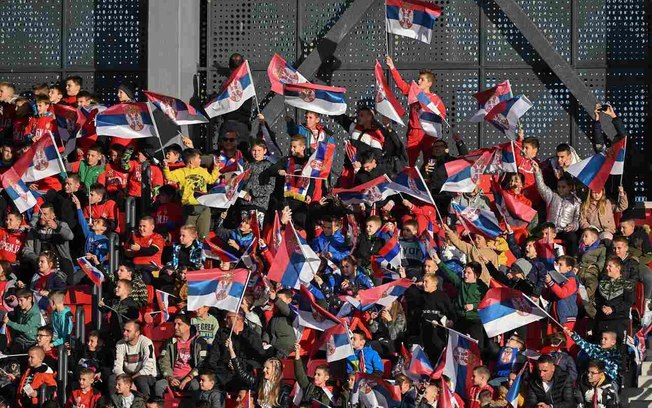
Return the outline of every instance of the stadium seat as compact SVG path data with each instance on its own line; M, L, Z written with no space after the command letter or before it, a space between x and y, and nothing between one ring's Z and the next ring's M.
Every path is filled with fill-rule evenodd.
M384 359L382 360L383 364L383 378L392 378L391 372L392 372L393 365L391 361L387 359Z
M323 365L328 365L328 362L324 359L315 359L313 360L309 360L306 368L307 374L309 377L313 377L318 366Z
M283 373L282 378L285 379L291 380L295 379L294 360L295 359L291 359L287 358L289 359L284 359L282 360L283 368Z
M644 286L642 282L637 282L635 289L635 301L632 306L632 310L638 315L639 320L641 319L645 311L645 305Z

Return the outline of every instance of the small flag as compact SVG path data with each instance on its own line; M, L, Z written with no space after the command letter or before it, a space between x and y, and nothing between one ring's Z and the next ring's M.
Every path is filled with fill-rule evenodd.
M150 91L143 91L144 94L151 103L160 110L177 125L190 125L195 124L208 123L208 119L207 119L191 105L187 104L181 100L173 97L155 93Z
M75 150L76 144L76 136L86 121L86 119L82 112L77 108L61 104L52 104L53 111L57 127L59 137L64 146L64 156L66 156L70 153Z
M27 186L17 173L14 164L14 166L2 174L2 185L18 210L22 213L37 205L37 201L32 191Z
M195 193L196 200L201 204L208 207L227 209L237 201L250 175L250 169L248 169L234 177L229 178L226 182L222 182L214 186L211 190L206 193Z
M311 282L321 263L319 256L312 250L303 237L299 236L291 222L286 226L283 238L269 270L268 279L281 283L281 286L298 289L301 283L307 284Z
M275 53L270 62L267 69L267 74L271 84L271 90L276 93L283 95L284 87L285 84L305 83L309 81L302 75L283 58L280 55Z
M169 319L169 298L170 294L166 292L156 289L156 296L159 309L161 311L163 319L161 320L166 323Z
M431 200L427 185L425 183L417 167L406 167L401 172L396 175L388 187L398 193L404 193L430 204L434 204Z
M371 255L371 266L375 276L382 278L386 270L390 267L396 270L401 267L401 248L397 236L399 234L393 234L381 248L376 255Z
M101 286L105 279L104 274L98 268L91 264L89 260L84 257L79 257L81 258L77 258L77 262L81 268L89 278L96 286L101 287Z
M572 165L568 167L567 172L574 176L585 185L594 191L598 191L602 189L617 162L616 174L621 171L624 160L624 151L627 137L625 137L613 145L608 149L606 153L599 153Z
M317 148L309 158L302 170L302 176L312 178L316 178L325 179L329 176L335 155L336 146L333 138L329 137L327 141L319 142Z
M95 115L95 126L97 135L112 136L128 139L152 137L158 137L155 124L148 106L146 102L132 102L128 103L119 103Z
M19 171L25 169L21 176L22 180L27 183L37 181L47 177L66 173L63 163L52 135L47 135L40 138L24 153L20 157L14 164L13 168L15 168L17 174L21 174Z
M248 62L245 60L239 67L234 70L228 79L224 83L221 92L205 106L205 110L209 118L223 115L238 109L249 99L255 96L255 90L252 76Z
M347 205L363 203L371 205L373 203L385 200L388 197L396 193L395 191L389 188L391 181L385 174L370 181L354 187L346 189L333 189L331 194L338 195L343 204Z
M447 376L451 381L451 388L463 399L467 399L467 390L470 390L473 385L473 370L478 366L482 365L482 361L480 357L480 352L477 343L473 342L454 331L449 331L448 343L445 352L445 366L443 374Z
M490 88L472 95L477 100L478 106L478 110L474 116L469 120L472 122L481 122L490 111L497 105L502 102L512 98L512 92L509 80L507 80Z
M522 380L523 373L525 366L524 369L520 371L514 380L511 387L508 391L506 398L507 403L511 405L512 408L518 408L518 400L520 392ZM526 366L527 368L527 363Z
M473 233L478 233L490 239L494 239L503 233L499 223L494 213L489 210L471 207L465 207L459 204L452 202L451 205L462 224L467 230Z
M347 89L339 87L332 87L307 83L301 84L286 84L284 87L285 103L294 107L323 114L336 116L346 113L347 106L344 94Z
M377 59L375 65L376 97L376 111L382 115L404 126L404 123L401 117L405 115L406 111L395 96L388 84L382 67Z
M508 136L513 139L516 135L519 119L534 105L523 95L519 95L519 96L508 99L501 102L495 106L486 114L485 119L500 131L504 133Z
M430 44L434 27L437 19L442 13L442 9L436 5L425 1L415 0L386 0L386 31L393 34L411 38L425 43Z
M300 295L297 297L298 301L298 307L296 311L299 326L311 328L320 331L324 331L336 325L341 324L340 320L318 304L316 303L314 295L302 284L301 286Z

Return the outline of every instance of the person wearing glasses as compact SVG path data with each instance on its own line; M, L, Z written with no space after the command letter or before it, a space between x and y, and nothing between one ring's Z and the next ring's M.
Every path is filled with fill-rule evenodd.
M618 388L614 381L605 373L605 365L603 361L597 360L591 360L588 364L586 374L581 379L579 386L579 390L581 397L580 406L588 408L596 407L605 408L618 408L621 406L618 393Z

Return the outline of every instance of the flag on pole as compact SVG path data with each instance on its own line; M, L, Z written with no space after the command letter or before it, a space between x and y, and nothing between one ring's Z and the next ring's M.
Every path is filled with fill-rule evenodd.
M499 182L492 179L492 193L493 191L496 206L500 214L505 218L505 222L514 227L521 227L525 226L531 222L537 214L536 210L524 203L520 201L512 194L503 190Z
M76 137L86 120L86 118L80 110L74 107L61 104L52 104L53 111L57 127L57 131L60 139L64 146L64 157L75 150L76 144Z
M22 169L24 172L21 176L22 180L27 183L40 180L50 176L66 173L63 163L51 133L40 138L24 153L20 157L13 166L16 170L17 175Z
M373 203L384 200L397 192L389 188L391 181L385 174L370 181L354 187L346 189L345 188L333 189L331 194L338 195L343 204L347 205L363 203L371 205Z
M158 137L158 133L152 115L146 102L131 102L127 103L119 103L95 115L95 126L97 135L112 136L128 139L152 137Z
M393 234L379 250L377 254L371 256L371 267L376 277L383 277L385 271L390 267L396 270L401 267L401 248L398 239L397 234Z
M490 239L494 239L503 233L498 221L494 213L488 210L472 207L465 207L459 204L452 202L451 205L463 226L471 233L478 233Z
M521 95L502 101L495 106L486 114L485 119L500 131L512 139L516 136L519 119L534 105L524 95Z
M395 96L388 84L382 67L378 60L376 60L375 67L376 97L376 111L382 115L404 126L405 125L401 117L405 115L406 111Z
M298 307L296 311L299 326L311 328L320 331L324 331L336 325L341 324L341 321L317 303L313 294L302 284L300 291L300 295L296 297L298 300Z
M188 291L187 306L188 310L196 310L202 306L210 306L236 313L239 306L240 301L246 289L246 286L249 275L249 270L243 268L240 268L229 271L224 271L220 269L213 269L187 272Z
M245 60L240 66L233 71L229 78L225 81L219 94L205 105L205 110L209 118L211 118L229 113L238 109L249 99L255 96L255 91L252 74L247 60Z
M533 322L543 319L547 316L542 310L532 304L530 300L524 298L524 294L517 290L505 287L489 289L478 306L478 313L488 337L490 338L526 325Z
M353 404L363 403L365 407L397 408L401 406L401 395L398 387L396 387L375 375L357 372L353 392L351 400Z
M472 95L477 100L478 106L478 110L470 120L472 122L481 122L490 111L497 105L502 102L512 98L512 92L509 80L506 80L490 88Z
M268 274L269 279L280 283L284 287L299 289L301 283L307 284L311 282L321 263L321 259L310 247L304 238L297 233L292 222L289 222L285 229L283 238L274 258Z
M449 330L448 344L445 350L445 365L443 373L451 380L451 388L463 399L467 399L467 390L470 390L473 385L473 370L478 366L482 365L478 344L454 331Z
M410 354L411 357L409 363L407 370L407 374L409 374L411 378L419 378L422 376L426 376L430 377L433 373L434 369L427 355L423 349L420 344L413 344Z
M423 181L418 169L414 167L405 167L401 172L396 175L388 187L398 193L404 193L430 204L434 204L432 201L426 185Z
M321 114L334 116L346 113L347 106L345 96L346 88L334 87L306 83L296 84L288 84L284 85L285 103L291 106L302 109L319 113Z
M359 291L355 299L354 298L348 299L352 304L358 308L364 308L371 305L380 305L384 307L388 307L404 293L413 283L412 279L405 278L401 278L385 284L372 288Z
M166 292L156 289L156 296L159 309L162 314L162 321L166 323L169 319L169 300L170 294Z
M284 91L284 84L308 83L307 79L302 75L283 58L279 54L275 53L270 61L267 70L267 74L271 84L271 90L278 94L283 95Z
M104 274L87 259L85 257L77 258L77 262L81 268L88 277L96 286L101 287L101 286L105 279Z
M574 176L585 185L594 191L598 191L603 188L610 174L621 174L623 166L625 153L624 152L627 137L620 140L609 148L606 153L598 153L590 157L568 167L567 172ZM611 172L616 165L616 173Z
M217 243L211 242L211 239L205 239L203 246L204 256L207 258L219 260L222 262L239 262L239 256L234 254L225 248L229 248L233 252L235 249L222 242Z
M386 0L386 31L393 34L411 38L425 43L430 44L434 27L437 19L442 13L442 9L436 5L425 1L415 0Z
M18 210L23 213L36 205L37 201L32 192L21 178L22 173L18 174L18 169L14 163L14 166L1 175L2 179L2 185Z
M190 125L195 124L208 123L208 119L205 118L202 113L198 112L195 108L179 99L173 97L155 93L150 91L143 91L144 94L151 103L161 111L177 125Z
M506 398L507 403L511 405L512 408L518 408L518 400L520 392L522 382L522 378L524 369L518 373L512 384L512 385L508 391Z
M325 179L329 176L335 155L336 146L333 138L329 137L327 141L319 142L317 147L304 166L302 172L302 176L310 178L321 179Z
M625 156L626 158L627 137L625 137L623 142L616 142L612 148L613 153L612 153L615 157L614 163L610 173L612 175L622 175L624 172Z

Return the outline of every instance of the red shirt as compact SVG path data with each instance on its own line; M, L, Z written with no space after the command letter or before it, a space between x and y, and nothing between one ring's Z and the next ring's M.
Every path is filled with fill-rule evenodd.
M24 136L29 136L35 141L41 138L41 137L49 135L57 129L55 119L53 115L47 114L46 115L37 117L30 117L28 123L24 131Z
M169 237L166 241L170 243L178 241L179 229L183 222L183 210L180 203L175 202L175 203L160 204L154 214L155 225L157 229L166 228L169 232Z
M415 129L422 130L421 122L419 118L421 108L419 103L416 102L409 105L409 116L408 131ZM395 81L396 85L403 94L404 96L409 96L410 84L404 81L397 69L392 69L391 72L392 76ZM433 100L433 102L444 116L445 117L446 110L442 100L435 94L425 92L426 95Z
M18 254L22 251L25 244L27 233L21 230L11 231L4 228L0 228L0 260L5 260L12 263L16 263Z
M154 233L146 237L144 237L139 234L132 234L129 240L125 241L125 249L129 249L133 243L140 245L141 249L149 248L153 246L159 249L154 255L139 255L140 251L134 253L133 260L135 265L149 265L152 261L158 265L162 265L162 251L165 246L165 240L159 233Z
M77 105L77 95L72 95L74 96L67 96L62 99L62 101L71 106L76 107Z
M135 160L131 160L130 163L130 169L127 184L127 192L128 196L137 197L141 197L142 183L142 164ZM150 165L151 173L151 186L154 187L163 185L164 183L163 175L161 170L158 166Z
M81 389L77 389L73 390L66 403L65 408L95 408L99 399L101 398L101 394L95 390L91 388L87 393L83 393Z
M108 193L116 193L122 191L126 188L129 176L129 172L124 170L119 166L113 163L108 163L105 168L105 171L99 175L97 182L105 186Z
M110 199L108 199L99 203L91 205L86 206L83 211L85 218L89 219L89 208L91 209L90 213L93 219L104 218L113 223L115 228L115 233L121 233L118 224L117 226L118 214L118 207L115 201Z
M21 143L25 140L25 130L29 122L30 118L28 115L28 117L16 118L13 121L13 128L12 139L15 146Z
M469 408L481 408L480 400L479 396L482 391L486 390L490 391L493 398L494 392L493 388L488 384L482 387L476 386L472 386L468 394L469 398Z

